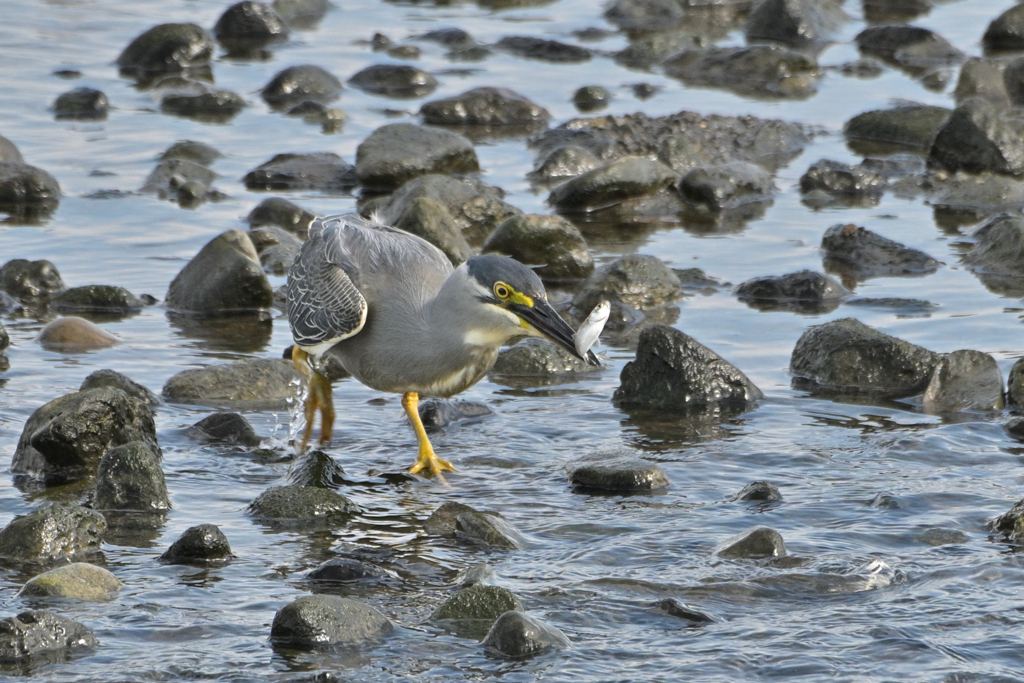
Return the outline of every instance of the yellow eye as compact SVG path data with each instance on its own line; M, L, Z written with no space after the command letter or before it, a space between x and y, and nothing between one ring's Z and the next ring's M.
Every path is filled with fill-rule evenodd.
M505 284L501 282L495 284L494 288L494 292L496 296L500 299L505 300L510 296L511 292L510 288Z

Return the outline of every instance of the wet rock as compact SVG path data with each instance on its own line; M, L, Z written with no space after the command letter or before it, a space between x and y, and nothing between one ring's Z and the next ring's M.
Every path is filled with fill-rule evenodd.
M122 287L103 285L90 285L63 290L51 298L51 305L56 311L64 312L106 313L127 314L140 310L145 306L144 302Z
M236 412L219 412L208 416L188 428L187 433L190 437L215 443L238 445L249 447L258 447L262 441L246 418Z
M1006 398L1010 406L1019 409L1024 408L1024 359L1018 359L1010 369L1007 379L1007 389Z
M500 224L483 244L482 253L499 253L511 256L522 263L530 265L541 264L535 271L544 280L569 280L586 278L594 269L594 262L586 243L579 231L573 224L558 216L530 214L511 217Z
M0 663L21 663L38 658L45 662L60 661L79 652L97 646L97 641L92 631L81 623L49 611L39 610L31 610L0 620Z
M763 394L743 373L712 351L684 333L663 324L650 324L640 334L636 359L626 364L621 374L621 383L612 398L619 405L647 406L652 408L681 410L709 404L734 404L745 405L762 398Z
M747 20L745 33L748 43L762 40L776 42L799 47L823 42L829 39L847 18L839 3L829 0L762 0L751 10Z
M611 453L589 457L567 464L567 470L570 483L578 489L586 491L597 491L621 493L651 491L666 488L670 483L666 474L657 464L633 457Z
M227 538L217 526L212 524L201 524L187 529L160 557L160 561L170 564L180 564L202 566L217 566L225 564L233 558L232 552Z
M867 21L873 24L906 22L930 11L932 7L932 0L862 0L864 15Z
M568 638L556 628L532 616L516 611L509 611L499 617L491 628L483 642L485 648L507 659L523 659L539 655L552 650L568 648L570 644Z
M214 35L221 44L231 50L261 46L271 42L285 40L289 34L288 28L281 16L270 5L246 0L232 5L220 16L214 27Z
M203 166L208 166L224 155L211 146L204 143L188 140L183 140L175 143L162 153L159 158L162 160L175 159L183 159L191 161Z
M273 197L264 200L249 213L246 219L251 229L267 225L280 227L304 239L307 237L309 224L316 218L315 214L283 198Z
M250 230L249 235L259 256L261 264L267 272L277 275L286 275L301 248L302 242L297 236L283 229L272 226L266 226Z
M935 272L939 264L937 260L921 251L907 247L864 228L851 224L831 226L824 234L821 246L825 254L826 267L849 276L856 280L863 280L873 277L918 275Z
M347 584L355 582L374 582L393 578L392 574L386 570L374 565L350 557L336 557L323 563L306 574L305 578L308 582L316 584L316 588L330 587L331 584Z
M107 526L104 517L99 513L77 505L55 503L25 515L17 516L0 531L0 558L11 562L48 564L94 553L100 549Z
M393 222L394 226L421 237L439 248L455 266L460 265L472 255L472 251L463 234L460 227L445 206L430 198L424 196L414 198L403 206L403 210Z
M895 24L893 25L871 26L860 32L855 39L858 48L862 54L873 56L903 69L912 75L919 76L940 68L958 64L967 57L937 33L922 27Z
M629 254L596 269L584 282L572 303L572 311L581 318L587 315L603 300L613 303L613 316L616 304L622 304L643 311L665 306L684 295L678 276L659 259L651 255Z
M663 190L679 177L672 169L657 161L641 157L627 156L575 177L556 187L549 195L548 202L560 211L591 211L610 206L625 200L654 194Z
M925 176L908 178L894 187L895 191L911 196L922 194L928 196L935 209L936 218L942 227L958 228L964 225L973 225L1000 212L1009 211L1018 212L1024 205L1024 182L1015 177L990 173L974 174L959 172L951 175L942 170Z
M96 324L82 318L73 316L67 316L58 318L45 325L35 340L48 350L60 352L70 352L106 348L120 343L119 339Z
M275 615L271 629L271 642L276 647L309 650L335 646L347 646L358 645L378 640L394 631L394 627L388 619L373 607L357 601L332 595L314 595L301 597L280 609Z
M482 87L467 91L459 95L432 101L424 104L418 112L426 124L457 126L489 126L508 127L513 126L524 127L543 126L550 118L549 112L525 97L507 88Z
M1000 115L1000 111L989 102L976 98L967 101L957 107L938 132L929 150L929 161L951 171L962 170L973 173L989 171L1020 176L1024 174L1024 117L1017 115Z
M446 502L437 508L424 523L424 527L427 533L439 536L454 536L457 516L465 512L479 512L468 505L456 502ZM486 513L482 513L496 515L497 513Z
M104 600L120 589L121 584L113 574L106 569L87 563L77 562L44 572L30 579L17 594L22 597L57 597L81 600Z
M771 200L774 189L771 177L767 171L749 162L737 161L724 164L703 166L692 169L679 180L678 188L680 193L687 202L712 211L731 209L752 202L765 202Z
M756 481L748 484L736 495L735 500L745 502L776 502L782 500L782 496L778 488L772 483L765 481Z
M1016 59L1006 64L1002 74L1002 79L1005 93L1009 100L1009 105L1019 107L1024 105L1024 59ZM998 99L998 91L994 85L992 96L985 98L998 108L1005 107L1006 103ZM1002 62L995 62L1001 65Z
M858 115L849 120L844 127L844 134L852 146L859 150L872 151L876 148L919 151L928 149L940 129L950 116L952 111L942 107L912 104L898 106L890 109L869 111Z
M5 137L0 136L0 162L11 162L22 163L24 160L20 152L15 144Z
M665 60L662 65L666 75L679 80L689 86L723 88L743 96L772 98L805 99L816 93L816 83L821 74L815 61L805 55L774 45L753 45L744 47L716 47L685 50Z
M881 195L886 185L885 178L861 165L854 166L826 159L823 159L811 165L800 179L800 189L804 194L819 191L824 192L831 196L843 198L876 197Z
M574 105L580 112L592 112L607 107L613 97L607 89L602 86L585 86L576 90L572 99Z
M1013 505L1011 509L1005 513L989 521L986 526L990 530L994 532L1000 533L1013 540L1020 540L1024 539L1024 535L1020 534L1022 524L1021 520L1024 515L1024 498Z
M80 392L105 387L118 388L130 397L152 406L159 404L159 398L148 389L122 374L110 369L102 369L90 373L83 381L79 389Z
M486 621L489 626L503 614L510 611L523 612L522 604L510 590L500 587L477 584L462 589L444 602L433 614L431 618L436 621L465 620Z
M188 23L168 23L155 26L136 37L120 54L116 62L123 72L143 73L148 72L169 72L182 71L190 67L208 64L214 53L214 43L208 33L199 25Z
M85 87L79 87L58 96L53 104L53 110L57 119L87 120L101 120L106 118L109 108L109 103L105 94L97 89Z
M714 552L721 557L732 559L753 559L773 557L781 557L787 554L782 536L776 531L764 526L757 526L729 539Z
M26 301L50 296L65 289L66 287L55 265L47 260L30 261L23 259L12 259L0 267L0 289L19 300Z
M345 497L330 489L312 486L285 485L272 487L260 494L248 507L248 512L257 520L274 521L344 523L360 509Z
M0 205L38 204L58 201L61 195L60 187L55 179L46 171L22 162L8 161L0 161Z
M496 43L495 47L521 57L559 63L577 63L589 60L591 56L591 51L582 47L567 44L557 41L525 36L509 36L501 39Z
M1024 50L1024 7L1014 6L1004 12L990 23L983 36L982 43L987 50Z
M10 343L10 339L9 335L1 322L0 325L0 352L8 347Z
M930 413L948 413L966 410L971 411L990 411L1001 410L1004 406L1002 375L994 358L988 354L972 350L958 350L944 355L937 364L923 397L923 409Z
M537 383L545 384L574 381L579 375L592 373L602 368L590 365L562 348L546 340L537 338L527 338L510 347L501 350L491 371L494 381L514 386Z
M460 135L449 131L402 123L395 123L380 127L358 146L356 156L356 174L361 184L367 189L385 191L396 189L406 182L417 176L433 173L471 173L479 171L478 159L470 141Z
M1024 417L1012 417L1004 426L1004 430L1008 436L1019 441L1024 441Z
M480 402L445 399L429 399L419 403L418 410L421 420L428 431L437 430L462 421L471 420L493 415L495 413L486 405Z
M701 626L715 621L712 617L702 612L692 608L680 602L674 598L667 598L656 602L652 606L652 611L689 622L689 626Z
M378 64L364 68L349 79L349 84L369 93L398 98L417 98L427 95L435 90L438 84L437 80L427 72L409 65L383 64Z
M500 515L481 513L473 511L460 513L455 520L455 537L459 540L488 547L503 549L522 549L525 545L525 541L515 528Z
M282 359L251 359L202 368L184 370L171 377L165 384L162 391L163 400L179 403L200 403L277 402L294 397L297 385L302 379L290 361Z
M347 193L357 184L355 167L343 161L341 157L331 152L321 152L306 154L294 154L290 153L278 154L245 175L243 181L249 190L312 190Z
M479 180L467 178L455 178L447 175L427 174L408 181L389 197L377 210L386 224L395 224L401 216L418 197L426 197L444 206L460 228L467 241L473 244L479 244L502 222L508 218L522 213L519 209L503 201L502 190L487 185Z
M224 123L240 113L248 104L243 97L231 91L213 88L205 85L181 90L173 90L163 95L160 104L160 109L164 113L207 122Z
M344 470L335 460L325 453L319 450L313 450L297 457L293 460L288 472L288 484L296 486L304 486L334 489L346 482Z
M149 444L141 441L135 441L120 446L109 448L101 458L97 471L97 481L92 506L99 510L126 510L148 512L157 512L169 510L171 505L163 472L160 465L161 454Z
M852 318L846 318L811 327L803 333L794 348L790 362L790 370L795 378L794 383L811 388L851 392L863 392L895 397L916 395L925 389L941 356L931 351L875 330Z
M1024 217L1000 214L991 218L970 234L975 246L962 256L964 264L978 275L989 289L1008 296L1024 296Z
M602 161L592 153L582 147L568 146L556 149L543 159L529 175L532 179L541 180L554 180L574 177L603 165Z
M658 86L647 83L638 83L631 86L632 93L639 99L646 100L657 94L662 89Z
M287 110L287 116L301 117L306 123L320 124L324 133L336 133L341 131L349 116L342 110L338 108L329 108L321 103L305 101Z
M165 304L172 311L194 315L223 315L264 312L273 305L273 291L261 267L258 255L248 235L240 230L234 229L223 233L206 244L172 281L168 289Z
M1004 76L1007 62L979 57L971 57L962 65L954 93L954 97L957 104L961 104L969 98L978 97L988 100L1000 108L1011 106L1010 98Z
M435 29L419 35L415 36L416 39L433 42L454 49L463 49L475 46L476 42L468 32L460 28L452 27Z
M313 29L331 7L329 0L273 0L272 6L279 14L292 28Z
M190 195L206 196L217 174L196 162L178 158L172 158L160 162L149 175L140 190L144 193L156 193L161 199L176 200L181 201L182 188L186 188L186 192Z
M604 15L607 20L621 29L633 31L662 31L681 23L685 15L680 3L673 0L617 0L606 8Z
M12 460L11 471L17 474L25 474L49 484L76 480L91 474L107 449L139 440L145 441L158 449L152 411L147 404L128 395L119 389L107 386L74 393L53 400L37 409L27 420Z
M312 101L326 104L339 98L343 86L337 78L319 66L311 65L301 65L286 68L274 76L261 92L263 98L271 107L279 110L288 109L304 101Z

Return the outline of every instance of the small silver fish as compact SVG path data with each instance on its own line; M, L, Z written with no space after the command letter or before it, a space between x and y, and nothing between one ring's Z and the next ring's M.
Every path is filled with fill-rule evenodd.
M590 349L598 339L610 315L610 303L605 299L594 307L587 319L578 329L575 336L575 347L579 354L585 357Z

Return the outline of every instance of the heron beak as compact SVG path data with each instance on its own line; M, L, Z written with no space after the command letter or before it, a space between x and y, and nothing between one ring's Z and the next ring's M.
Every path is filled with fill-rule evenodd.
M585 361L591 365L601 365L593 351L588 351L585 356L581 356L575 347L575 333L572 329L550 305L545 299L535 298L532 306L518 303L510 305L509 309L519 317L525 328L538 335L548 339L568 350L572 355Z

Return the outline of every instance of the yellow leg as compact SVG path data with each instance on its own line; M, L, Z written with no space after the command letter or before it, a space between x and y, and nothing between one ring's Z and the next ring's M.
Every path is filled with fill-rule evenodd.
M313 428L316 411L320 409L322 420L321 433L319 441L321 445L329 441L332 435L333 422L335 417L335 411L333 407L333 391L329 380L324 376L313 369L309 362L307 353L295 346L292 351L292 358L294 366L308 381L308 393L304 408L305 412L306 425L299 449L299 453L304 452Z
M418 412L418 394L414 392L403 393L402 405L416 434L419 445L419 452L417 461L408 471L414 474L422 472L427 476L441 476L442 471L457 471L451 463L436 456L428 438Z

